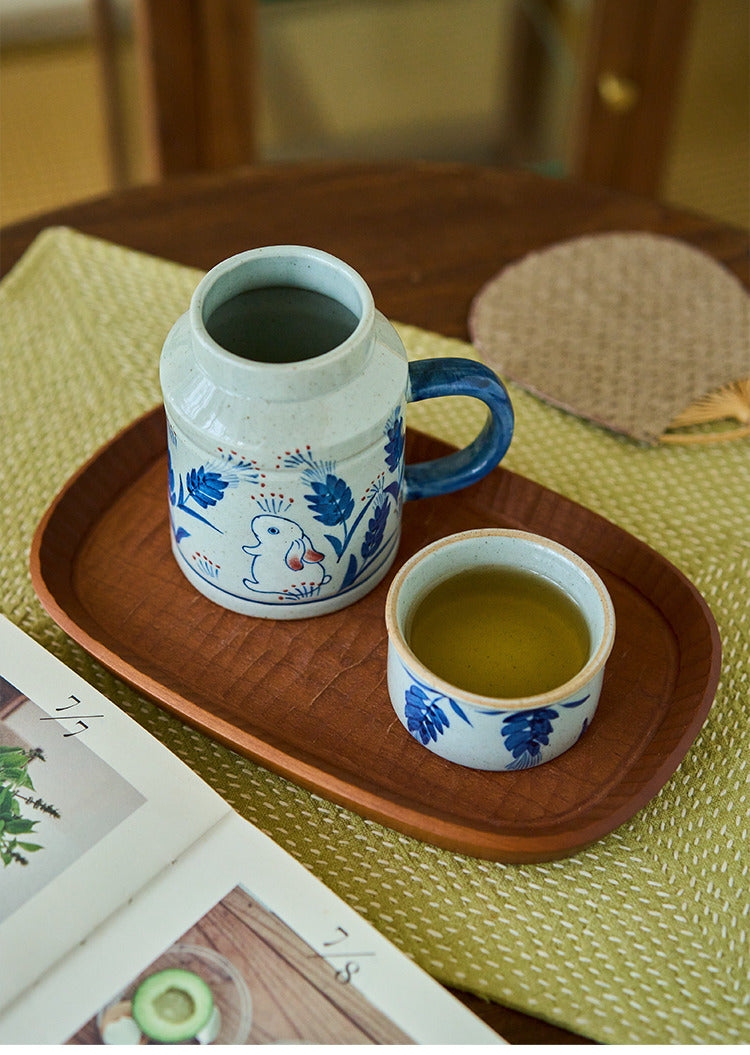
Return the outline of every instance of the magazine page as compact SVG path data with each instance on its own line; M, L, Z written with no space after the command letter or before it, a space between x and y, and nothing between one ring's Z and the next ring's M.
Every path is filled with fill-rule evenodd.
M243 819L174 756L119 709L4 618L0 617L0 963L0 1043L497 1043L502 1040L276 844Z
M92 1044L110 1043L437 1044L502 1043L501 1039L275 843L237 815L230 815L140 893L134 903L113 916L6 1016L3 1037L16 1042Z
M13 965L12 971L3 969L0 984L0 1011L138 890L231 811L229 806L188 768L118 708L9 621L0 616L0 962Z

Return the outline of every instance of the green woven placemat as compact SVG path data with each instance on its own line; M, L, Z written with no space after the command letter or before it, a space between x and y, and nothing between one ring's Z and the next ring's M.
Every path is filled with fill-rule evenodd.
M748 1031L748 732L750 725L748 638L750 441L697 448L646 448L562 412L509 385L518 423L505 465L602 513L664 554L695 582L715 613L724 646L724 666L718 694L703 730L677 772L644 810L601 842L569 859L540 865L506 866L453 854L383 828L296 786L205 738L127 688L74 644L42 610L31 585L27 562L32 533L53 496L80 464L114 433L159 401L158 360L165 333L187 304L200 273L59 228L45 231L0 286L3 488L0 518L2 612L128 712L226 797L235 809L276 840L438 980L490 997L606 1043L747 1043ZM484 416L473 400L455 397L411 406L409 423L459 445L474 437ZM477 354L467 345L403 325L399 330L412 357Z

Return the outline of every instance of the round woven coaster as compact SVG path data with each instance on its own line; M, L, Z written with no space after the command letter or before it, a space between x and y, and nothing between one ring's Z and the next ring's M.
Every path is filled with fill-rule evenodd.
M501 272L481 289L470 306L469 329L474 343L492 368L554 405L642 441L654 444L679 413L701 396L750 373L750 298L737 278L706 254L672 238L639 233L612 233L578 238L530 255Z

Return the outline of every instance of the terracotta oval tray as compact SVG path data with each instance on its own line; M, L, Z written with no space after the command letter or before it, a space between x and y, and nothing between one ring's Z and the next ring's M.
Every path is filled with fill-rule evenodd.
M121 432L71 479L42 519L33 539L30 573L40 601L57 623L93 656L121 678L208 735L307 788L383 824L439 846L502 862L533 862L568 856L613 830L651 799L675 770L702 726L714 697L720 670L720 642L713 616L695 587L659 554L593 512L501 467L457 495L406 503L401 546L392 573L367 597L338 613L299 621L256 620L218 608L188 585L171 554L168 525L166 435L163 411L159 406ZM480 526L512 526L548 535L582 554L603 576L616 608L617 634L595 720L583 738L562 757L532 770L491 774L453 765L426 751L397 721L387 696L384 600L394 570L422 545L452 532ZM418 432L407 435L407 460L422 460L444 454L447 446Z

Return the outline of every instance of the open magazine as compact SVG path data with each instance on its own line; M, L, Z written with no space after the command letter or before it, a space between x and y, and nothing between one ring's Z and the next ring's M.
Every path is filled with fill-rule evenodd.
M275 843L238 815L187 767L118 708L4 618L0 619L0 1043L384 1043L502 1043L501 1039Z

